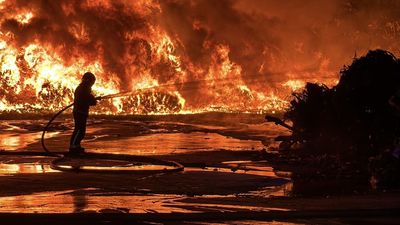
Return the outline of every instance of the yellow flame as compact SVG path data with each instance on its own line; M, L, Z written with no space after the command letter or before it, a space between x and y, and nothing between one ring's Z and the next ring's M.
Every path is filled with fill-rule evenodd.
M154 26L150 28L151 38L149 42L153 56L151 63L165 62L175 70L174 76L164 84L155 78L159 75L154 73L149 69L141 69L132 77L130 90L122 90L118 74L114 74L104 70L101 62L94 60L89 63L85 58L74 58L73 63L68 65L57 55L57 51L52 51L34 41L19 49L9 45L7 41L13 39L7 34L0 33L0 64L2 85L7 95L0 100L0 111L54 111L72 102L74 89L80 82L81 75L88 70L92 72L98 77L92 91L97 95L104 95L113 94L123 91L138 91L130 96L103 101L94 109L94 113L115 114L130 114L135 113L158 114L181 113L195 113L209 111L240 112L257 112L280 111L285 109L288 103L272 92L268 93L254 90L251 85L245 83L242 77L242 67L230 59L230 49L228 45L222 44L215 44L208 68L191 63L183 65L182 57L177 54L174 41L158 27ZM194 74L194 79L205 79L209 81L203 86L201 91L204 96L212 99L211 104L196 108L190 106L182 93L178 90L176 85L164 85L169 84L191 82L188 78L188 73ZM87 31L84 25L77 23L70 26L69 30L74 37L82 41L89 41ZM17 15L18 22L22 24L29 23L34 16L31 12ZM282 84L294 90L300 88L302 81L293 80ZM125 34L126 39L132 39L143 38L140 33ZM98 3L90 1L87 7L93 7Z
M28 24L31 20L33 17L34 16L32 12L25 12L27 13L22 13L17 15L16 18L17 21L22 24Z
M296 91L300 89L304 88L304 87L306 84L306 82L302 80L289 80L284 83L283 84L282 86L290 88L292 91Z

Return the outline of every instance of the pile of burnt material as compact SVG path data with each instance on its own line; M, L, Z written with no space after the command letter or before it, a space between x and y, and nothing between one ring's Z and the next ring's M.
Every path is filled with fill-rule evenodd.
M274 121L286 126L292 130L292 135L278 138L282 142L281 147L302 156L304 161L325 158L329 167L326 171L335 171L346 168L348 174L363 173L374 186L383 187L391 187L400 186L400 161L399 157L400 149L400 110L395 106L400 96L400 60L389 52L382 50L375 50L362 57L354 59L351 65L344 67L340 74L340 81L336 86L329 88L322 84L308 83L302 91L294 94L290 107L284 115L284 119L293 122L290 126L279 121ZM275 119L267 116L267 121Z

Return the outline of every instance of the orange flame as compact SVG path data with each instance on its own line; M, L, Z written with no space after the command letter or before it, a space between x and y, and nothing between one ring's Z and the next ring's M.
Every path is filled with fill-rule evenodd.
M286 24L279 21L279 16L295 20L290 13L275 16L273 11L270 15L257 7L271 8L269 3L256 4L252 1L222 1L211 7L207 1L191 2L141 0L137 1L107 0L61 0L56 3L48 1L49 8L37 1L12 1L0 0L0 112L10 111L19 112L53 112L72 102L74 90L79 83L82 74L89 70L98 77L92 91L99 96L125 92L131 95L102 101L92 111L96 113L113 114L153 114L194 113L207 111L273 113L281 111L288 107L291 92L300 90L308 82L322 82L331 86L337 83L338 66L348 52L336 50L334 46L326 47L322 40L318 49L313 47L315 40L327 30L316 22L305 20L301 22L312 24L307 32L299 31L293 24L287 25L286 30L275 29ZM393 42L398 35L399 21L386 22L383 32ZM341 26L345 19L336 18L328 20L331 26ZM353 37L359 41L361 33L353 33L345 38ZM379 29L377 23L369 23L368 29ZM327 11L337 6L331 2L332 7L322 8ZM226 9L221 16L218 10L222 8ZM371 45L364 44L361 49L367 49ZM220 23L225 18L229 24ZM334 42L329 35L328 43ZM335 17L341 13L332 13Z

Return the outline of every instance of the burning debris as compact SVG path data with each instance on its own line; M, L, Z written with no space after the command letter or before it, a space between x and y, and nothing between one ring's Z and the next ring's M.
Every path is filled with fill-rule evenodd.
M131 1L91 0L54 1L42 0L24 1L2 0L0 4L0 107L0 111L38 112L45 111L55 111L70 103L73 89L78 85L80 75L85 71L92 71L99 79L93 90L97 96L129 91L140 93L124 98L104 101L94 110L98 113L118 114L145 113L177 113L209 111L271 112L284 110L288 105L286 98L292 90L300 89L307 81L325 82L331 86L337 83L335 72L355 51L360 52L379 46L395 51L399 43L397 36L398 24L397 1L373 1L363 4L350 0L336 0L329 3L314 0L300 5L293 1L283 3L270 1L261 2L253 0L222 0L217 3L203 0L194 1L152 0ZM317 5L319 13L308 13ZM305 20L303 15L310 15Z
M352 176L368 174L374 186L383 187L399 186L400 159L395 154L399 147L398 140L400 136L400 123L399 111L388 102L400 88L400 60L389 52L381 50L375 50L362 57L354 59L353 63L342 70L339 83L331 88L321 84L308 83L302 91L295 93L289 109L284 113L284 118L292 121L292 136L279 139L284 141L281 146L288 148L299 148L298 154L305 158L300 161L304 162L313 157L316 161L325 161L325 167L319 163L315 164L319 170L324 170L334 176L345 173Z

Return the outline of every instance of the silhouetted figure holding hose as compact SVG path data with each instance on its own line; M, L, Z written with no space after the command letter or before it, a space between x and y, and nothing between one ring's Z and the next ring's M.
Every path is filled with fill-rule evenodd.
M70 143L69 153L75 154L84 153L84 148L81 147L81 142L85 136L86 130L86 125L89 112L89 107L96 105L97 99L91 94L91 89L96 79L94 75L90 72L86 72L83 76L81 82L76 89L74 93L74 105L73 110L74 124L75 124L73 133L71 138Z

